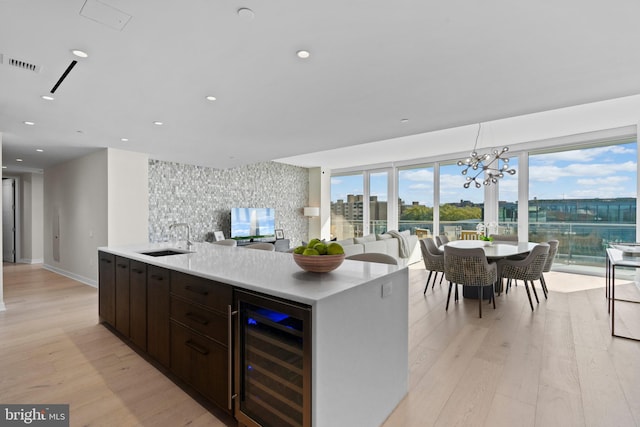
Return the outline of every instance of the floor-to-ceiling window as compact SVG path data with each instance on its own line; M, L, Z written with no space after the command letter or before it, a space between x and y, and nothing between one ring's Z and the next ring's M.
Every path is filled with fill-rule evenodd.
M604 146L534 154L529 155L529 240L539 242L554 239L560 240L558 261L567 264L594 265L601 266L605 255L605 249L610 242L634 242L636 238L637 156L637 145L635 141Z
M410 230L411 234L415 234L422 238L427 236L433 234L433 211L434 189L434 170L433 166L423 166L419 167L412 167L400 169L398 173L398 227L399 231Z
M359 237L363 235L364 193L364 181L362 172L357 174L332 176L331 181L331 237L340 240L355 237Z
M517 173L513 175L507 173L498 181L498 223L499 225L498 234L517 234L518 230L518 181L519 177ZM516 156L509 158L509 167L517 171L519 170L518 159Z
M386 171L376 171L369 174L369 233L381 234L387 231L388 223L388 184L389 173Z
M484 188L477 188L473 185L468 188L462 187L467 180L461 173L462 168L454 163L443 163L440 167L440 203L439 207L440 233L448 236L450 240L476 237L476 226L483 220Z

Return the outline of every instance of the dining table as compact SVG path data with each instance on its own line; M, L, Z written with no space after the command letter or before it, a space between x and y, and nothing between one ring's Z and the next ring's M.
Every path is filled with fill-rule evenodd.
M526 255L539 243L531 242L507 242L509 241L492 242L480 240L455 240L447 243L446 245L458 248L482 248L489 262L496 262L503 259L520 255ZM477 299L479 287L475 286L463 286L463 298ZM483 288L483 299L490 297L490 288ZM498 279L495 290L497 292L501 291L502 282ZM438 249L444 253L444 245L441 245Z

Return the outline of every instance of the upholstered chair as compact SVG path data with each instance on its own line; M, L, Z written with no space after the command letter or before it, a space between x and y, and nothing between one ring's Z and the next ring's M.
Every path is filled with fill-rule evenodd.
M549 251L549 244L545 243L540 243L534 247L527 257L521 260L510 259L506 259L498 261L498 273L501 281L504 279L523 280L532 311L534 310L528 284L530 284L537 302L539 301L533 282L540 279ZM509 286L508 282L506 292L508 292Z
M457 299L457 284L468 286L478 286L479 317L482 318L482 302L483 290L486 286L491 288L491 299L495 310L495 294L494 287L497 280L497 265L494 263L489 263L482 248L458 248L445 245L444 250L445 276L449 283L449 287L446 308L448 310L452 287L456 283L456 301Z
M441 282L444 275L444 254L439 251L432 238L427 238L419 240L423 261L426 269L429 273L423 294L426 294L431 278L432 274L435 273L433 280L432 289L437 279L438 273L442 273L440 281Z

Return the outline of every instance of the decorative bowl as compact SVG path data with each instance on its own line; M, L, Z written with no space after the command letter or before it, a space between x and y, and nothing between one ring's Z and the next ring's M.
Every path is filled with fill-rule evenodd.
M333 255L329 255L307 256L299 254L293 254L294 261L304 270L310 272L323 273L332 271L341 265L345 258L345 254Z

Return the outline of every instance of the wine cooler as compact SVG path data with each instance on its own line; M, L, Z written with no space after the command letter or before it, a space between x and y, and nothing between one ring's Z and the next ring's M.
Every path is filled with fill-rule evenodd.
M235 361L236 398L235 415L239 422L247 426L280 427L311 427L311 311L310 307L282 301L248 292L237 291L235 296L238 313L238 322L236 342Z

